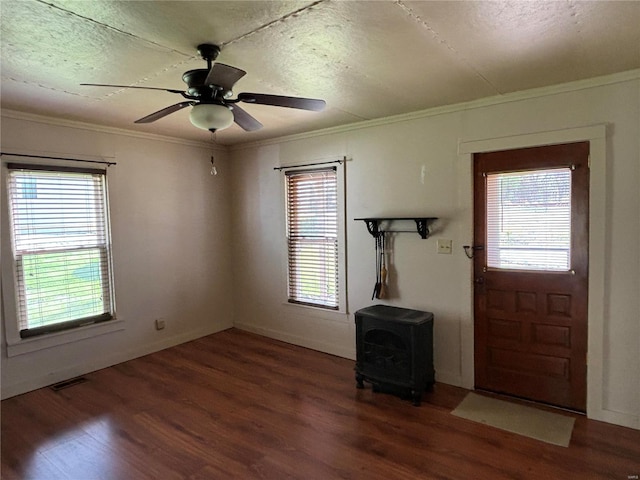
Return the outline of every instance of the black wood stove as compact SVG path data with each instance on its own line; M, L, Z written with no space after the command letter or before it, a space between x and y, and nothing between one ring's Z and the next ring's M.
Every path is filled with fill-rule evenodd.
M433 313L382 305L376 305L359 310L355 313L356 331L356 380L358 388L364 388L364 381L371 383L374 391L386 391L401 394L410 394L414 405L420 405L423 392L434 385L433 348Z

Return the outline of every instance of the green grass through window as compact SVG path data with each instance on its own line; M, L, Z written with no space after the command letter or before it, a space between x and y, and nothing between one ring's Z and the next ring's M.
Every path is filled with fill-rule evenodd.
M22 256L22 261L27 311L28 329L102 314L105 310L102 287L101 256L101 249L95 248L62 252L27 254Z

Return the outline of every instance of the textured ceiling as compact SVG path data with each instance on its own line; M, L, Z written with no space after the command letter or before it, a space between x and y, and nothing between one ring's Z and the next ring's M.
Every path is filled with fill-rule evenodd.
M236 85L233 92L255 92L325 99L328 107L320 113L260 105L240 104L265 126L257 132L245 132L236 125L216 134L217 143L232 145L335 126L640 68L640 2L636 1L512 1L502 2L371 1L203 1L4 0L0 2L1 26L1 108L22 111L195 140L208 140L211 134L190 125L188 108L146 125L133 124L136 119L182 100L181 96L161 91L83 87L79 83L102 83L184 89L181 77L185 70L207 67L197 55L196 46L201 43L215 43L223 49L217 60L249 72Z

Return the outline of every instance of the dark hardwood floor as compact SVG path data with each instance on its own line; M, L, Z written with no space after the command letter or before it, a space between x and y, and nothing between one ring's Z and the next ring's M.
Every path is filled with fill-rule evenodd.
M354 362L232 329L90 374L85 382L57 392L47 388L2 401L1 426L2 479L75 479L79 480L196 479L420 479L627 479L640 474L640 432L577 417L570 448L557 447L450 415L468 391L439 383L425 396L421 408L394 396L355 388Z

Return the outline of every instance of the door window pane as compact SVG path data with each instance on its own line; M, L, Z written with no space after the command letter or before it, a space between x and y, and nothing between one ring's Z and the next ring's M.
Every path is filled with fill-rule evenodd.
M487 266L492 268L527 270L556 271L566 271L570 269L571 259L571 170L566 168L491 174L487 174Z

